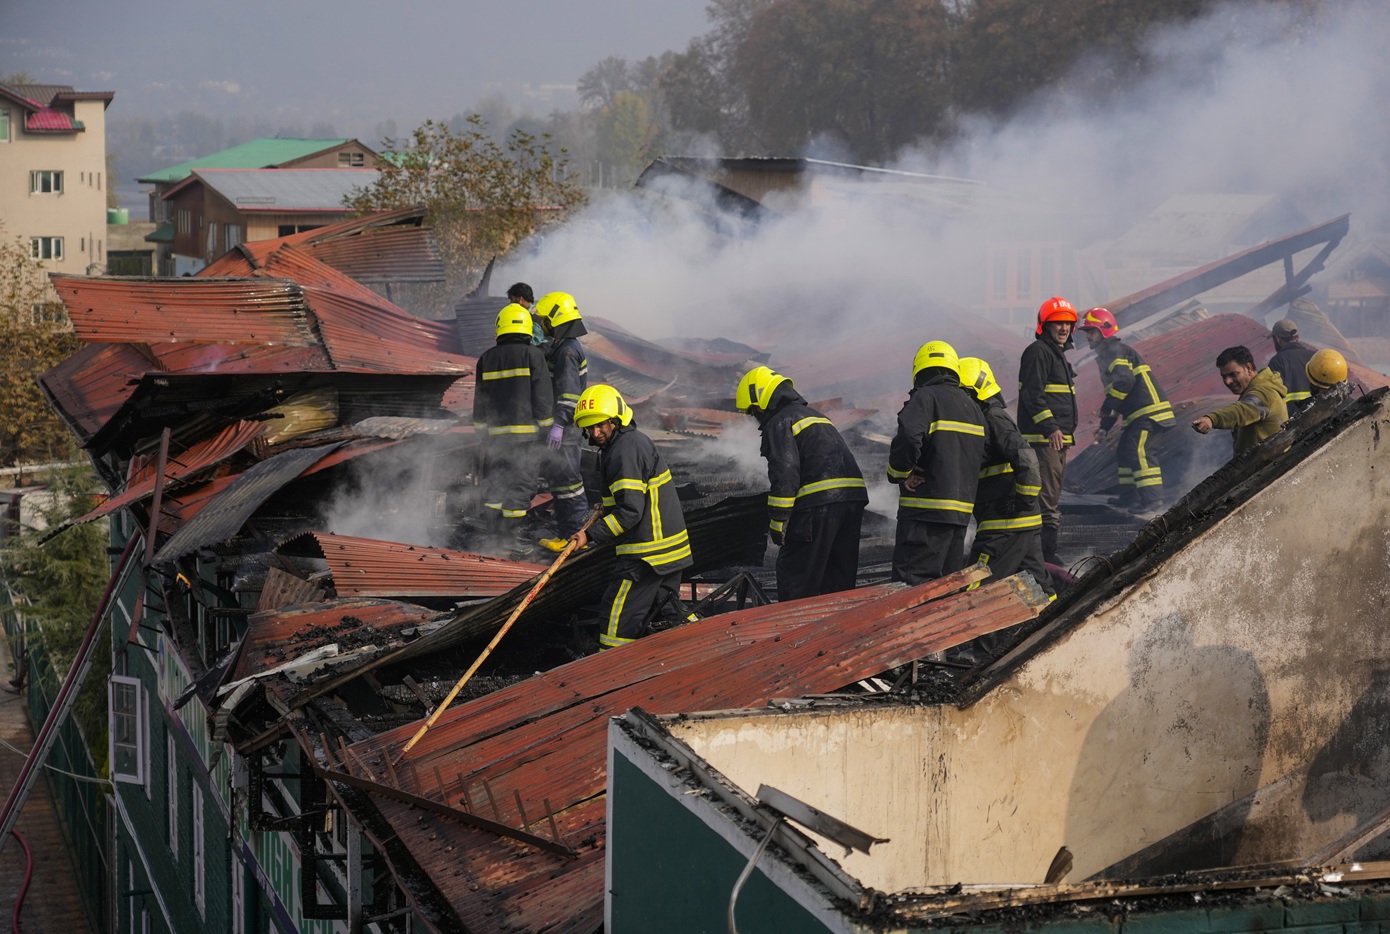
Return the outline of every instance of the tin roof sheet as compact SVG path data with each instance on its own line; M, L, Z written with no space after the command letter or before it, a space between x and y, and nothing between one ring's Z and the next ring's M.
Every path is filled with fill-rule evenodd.
M397 597L483 597L500 595L533 578L545 570L545 566L459 551L376 540L316 531L310 536L328 563L338 597L392 596Z
M31 132L64 132L75 131L84 129L83 125L69 114L49 107L45 107L25 115L25 129Z
M292 139L275 137L257 139L150 173L137 180L144 183L176 182L186 178L194 169L209 168L230 168L253 169L268 168L307 157L346 144L350 139Z
M39 382L57 412L84 444L116 413L131 395L143 374L161 369L143 350L142 345L116 344L88 344L38 378Z
M165 193L166 200L186 187L201 183L240 211L248 213L278 213L304 211L329 212L346 212L345 201L358 190L370 186L379 174L375 168L282 168L266 169L196 168L188 177Z
M513 800L520 800L528 821L544 824L542 815L553 813L563 839L579 851L579 859L569 861L449 820L420 818L420 812L381 798L375 802L440 893L457 910L463 928L478 934L518 930L594 931L602 924L607 718L635 707L662 713L759 706L775 698L830 691L979 635L1033 618L1047 598L1017 577L961 592L969 579L964 573L913 588L890 585L726 614L676 628L578 661L444 712L395 772L403 789L457 806L466 793L477 806L484 801L483 781L498 804L500 821L517 827L524 823ZM384 758L394 755L418 727L408 726L351 746L354 757L385 779Z
M314 258L361 282L443 282L445 278L444 263L433 234L428 228L412 226L397 226L385 229L367 230L353 236L343 236L322 242L311 243L305 247Z

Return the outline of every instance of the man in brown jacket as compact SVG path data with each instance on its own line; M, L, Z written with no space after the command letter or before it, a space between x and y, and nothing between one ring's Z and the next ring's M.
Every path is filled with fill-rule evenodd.
M1278 374L1268 368L1256 370L1252 353L1245 346L1234 346L1222 351L1216 362L1224 384L1238 398L1236 402L1218 409L1191 422L1193 429L1205 435L1215 428L1233 430L1235 456L1255 446L1278 431L1287 420L1286 389Z

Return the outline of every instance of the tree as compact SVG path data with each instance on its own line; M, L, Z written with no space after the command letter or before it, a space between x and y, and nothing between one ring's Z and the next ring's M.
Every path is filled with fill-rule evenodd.
M549 136L538 137L515 128L503 146L491 139L484 119L473 114L458 133L442 123L426 121L399 150L389 155L374 183L346 198L346 205L360 214L418 205L425 207L447 265L450 295L471 289L492 257L502 255L533 232L556 221L585 200L583 192L570 176L564 151L557 155L548 149Z
M577 91L581 104L592 109L611 107L617 94L633 90L632 76L627 59L613 55L605 58L580 76L577 86Z
M633 180L650 159L652 144L659 129L650 120L649 109L644 99L631 91L621 91L615 95L613 101L599 112L596 127L598 157L614 174L615 180L627 183Z
M0 466L67 461L77 454L73 437L50 407L37 382L37 377L76 351L79 345L56 295L44 276L42 263L33 259L26 243L8 237L0 225L0 411L7 413L0 423Z

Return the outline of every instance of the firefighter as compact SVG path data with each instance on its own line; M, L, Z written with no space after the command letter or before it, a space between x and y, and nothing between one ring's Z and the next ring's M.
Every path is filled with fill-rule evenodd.
M1065 298L1054 296L1040 305L1034 341L1023 351L1019 368L1019 395L1016 421L1024 440L1032 446L1038 458L1041 474L1042 543L1045 560L1055 564L1061 563L1057 553L1061 520L1060 503L1068 447L1073 445L1077 419L1075 392L1075 372L1063 354L1073 347L1073 331L1078 318L1074 306Z
M1094 352L1106 394L1099 410L1101 427L1096 440L1101 440L1120 421L1121 433L1117 454L1119 483L1121 488L1121 505L1138 514L1154 513L1163 503L1163 481L1160 464L1148 446L1155 434L1169 430L1175 422L1172 408L1149 367L1135 350L1120 339L1118 325L1113 315L1102 306L1087 311L1078 325Z
M1056 593L1043 558L1041 539L1042 519L1039 506L1040 470L1032 447L1024 441L1003 400L1002 393L988 364L982 359L970 357L959 360L960 385L974 397L983 414L985 426L985 451L979 475L974 511L977 529L968 564L985 562L996 577L1009 576L1021 570L1029 572L1050 598Z
M960 387L958 355L952 346L944 341L931 341L919 347L913 362L913 389L898 415L898 428L889 450L888 479L900 486L897 532L893 556L893 579L916 585L964 568L964 537L974 507L977 482L985 447L984 417L975 401Z
M600 450L600 473L605 511L601 522L596 522L587 533L581 529L569 537L576 545L617 543L614 576L602 600L600 619L600 645L603 650L626 644L645 634L649 614L659 595L676 593L683 570L693 564L683 512L667 465L650 439L635 427L632 411L614 387L598 383L585 389L577 403L574 421L592 445Z
M1271 330L1271 336L1276 352L1267 364L1268 368L1279 375L1286 388L1286 406L1290 417L1299 413L1312 403L1312 389L1306 374L1307 364L1318 350L1300 342L1297 325L1291 319L1281 319L1274 324Z
M580 432L574 425L574 411L579 398L587 386L588 366L579 337L587 333L573 296L563 292L550 292L534 305L535 314L546 337L544 352L550 371L554 401L553 415L554 421L547 435L547 449L542 462L542 474L552 494L558 537L540 541L544 547L557 552L563 550L567 539L583 525L587 511L587 501L581 469Z
M1312 396L1315 398L1331 391L1341 389L1346 386L1348 378L1348 365L1343 355L1333 349L1323 349L1315 352L1305 366L1305 376L1309 383Z
M853 589L857 575L862 515L868 501L866 485L855 459L832 422L810 406L795 389L791 379L761 365L744 374L736 388L735 407L757 419L761 435L761 455L766 459L770 486L768 498L771 540L781 547L776 563L778 601L783 601Z
M1230 392L1238 396L1237 401L1191 421L1192 428L1200 434L1206 434L1216 428L1233 430L1233 455L1238 455L1278 432L1288 418L1285 400L1285 388L1278 374L1266 367L1257 371L1250 350L1243 346L1233 346L1222 351L1216 362L1222 380Z
M541 432L549 430L553 422L551 382L542 351L531 343L532 325L531 315L517 303L505 305L496 319L496 344L478 357L475 374L474 429L483 439L484 468L483 477L485 515L496 545L510 549L513 558L530 554L530 544L524 536L524 522L536 485Z
M517 282L508 288L506 295L508 302L519 304L529 312L533 313L532 332L532 343L537 346L543 345L546 339L540 324L535 318L533 311L535 304L534 292L531 286L524 282Z

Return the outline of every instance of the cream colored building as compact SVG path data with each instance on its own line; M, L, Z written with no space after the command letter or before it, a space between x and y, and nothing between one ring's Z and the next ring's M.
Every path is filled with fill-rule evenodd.
M110 179L106 178L105 110L113 98L113 92L85 92L61 85L0 85L0 217L6 237L22 239L46 270L74 274L102 274L106 261L106 195Z

